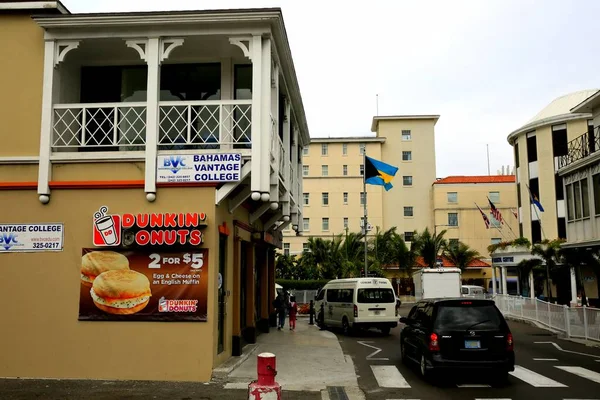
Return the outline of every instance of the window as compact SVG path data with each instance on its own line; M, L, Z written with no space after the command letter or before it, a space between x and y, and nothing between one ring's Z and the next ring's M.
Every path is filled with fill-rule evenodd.
M365 205L365 192L361 192L360 195L360 205Z
M310 147L306 146L304 148L303 146L302 152L303 150L303 155L305 156L309 155L309 148Z
M593 182L593 194L594 198L595 214L598 215L600 214L600 174L596 174L592 176Z
M458 226L458 213L448 213L448 225L451 226Z
M448 244L448 246L452 248L453 247L457 247L459 243L459 239L449 239Z
M403 185L406 186L412 186L413 181L412 180L412 176L403 176Z
M309 244L307 243L303 243L303 252L307 252L309 249Z
M527 136L527 154L528 162L533 162L537 161L537 143L535 133L534 131L532 134L528 133Z
M348 146L345 142L343 145L342 143L342 154L343 156L347 156L348 152Z
M458 197L457 192L447 192L447 201L450 203L457 203L458 199L456 198Z
M413 217L413 207L411 206L405 206L404 209L404 216L407 217Z
M303 172L303 176L308 176L309 174L309 167L308 165L304 165L302 166Z
M308 193L303 193L303 204L306 206L310 205L309 204L309 200L310 194Z
M360 155L364 155L366 150L366 144L362 143L361 143L359 145L359 153Z
M324 217L323 219L322 217L322 230L324 231L328 231L329 229L329 219L328 217Z
M412 152L410 151L402 151L402 161L411 161L412 159Z
M580 182L576 180L573 185L574 198L575 210L575 219L581 219L582 217L582 208L580 190Z
M413 240L414 236L414 232L404 232L404 241L407 242L411 242Z
M409 130L402 130L402 141L411 141L411 131Z
M566 184L567 198L567 217L568 221L573 221L574 219L574 203L573 188L573 184L568 184L567 186ZM596 175L596 176L600 176L600 175Z
M588 181L588 180L589 179L585 178L581 181L581 186L582 206L583 218L587 218L590 216L589 203Z
M498 227L500 227L501 223L494 217L492 213L489 214L490 225L495 228Z
M343 165L343 176L347 176L348 174L348 167L347 165Z
M327 156L328 154L328 144L325 144L325 143L321 145L321 152L322 156Z
M328 165L322 165L322 176L328 176Z
M489 200L493 202L493 203L497 203L500 202L500 193L498 192L489 192L488 194Z
M289 256L290 254L290 243L284 243L283 246L284 254L285 256Z
M349 193L345 192L343 194L343 204L346 205L348 204L348 194Z
M303 218L303 230L306 231L310 230L310 222L309 218Z
M445 305L441 305L437 311L437 316L434 329L439 330L457 330L462 331L467 330L472 326L477 324L477 329L495 330L499 330L502 324L501 315L496 306L485 303L476 306L469 304L463 306L458 302Z
M566 124L552 126L552 137L553 155L554 157L563 156L568 154L568 149L567 128Z
M348 217L344 217L343 220L343 224L345 230L346 228L347 230L349 221Z
M501 243L502 239L500 238L492 238L491 240L491 244L497 244Z
M360 165L359 170L360 176L363 176L364 174L364 165Z
M531 233L532 237L531 241L533 244L540 243L542 239L541 229L541 225L539 220L535 221L531 221Z
M322 195L322 204L323 206L327 206L329 205L329 201L328 192L323 192Z
M395 303L396 300L393 289L377 289L358 289L357 298L357 303L364 303L369 304L380 303Z

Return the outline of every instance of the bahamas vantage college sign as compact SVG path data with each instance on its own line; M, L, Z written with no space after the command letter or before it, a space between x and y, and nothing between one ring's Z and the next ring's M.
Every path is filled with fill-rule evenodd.
M241 170L241 154L235 153L219 153L215 154L179 155L162 155L158 156L157 165L157 182L166 183L186 183L209 182L215 183L226 182L235 182L240 180Z

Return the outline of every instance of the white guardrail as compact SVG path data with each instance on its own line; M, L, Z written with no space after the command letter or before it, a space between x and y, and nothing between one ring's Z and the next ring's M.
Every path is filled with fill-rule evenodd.
M566 305L559 305L550 303L537 299L526 297L506 295L496 295L494 298L496 304L500 311L506 316L510 316L539 323L547 327L552 330L560 332L571 338L578 338L587 340L600 341L600 309L587 307L570 307Z

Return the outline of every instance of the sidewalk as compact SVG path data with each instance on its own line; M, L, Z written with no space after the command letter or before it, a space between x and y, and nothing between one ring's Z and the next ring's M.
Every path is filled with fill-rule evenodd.
M344 387L348 395L359 392L357 378L352 358L345 356L337 338L334 334L328 331L322 331L315 325L311 326L308 319L298 318L296 331L290 331L286 320L286 326L282 331L272 328L268 334L262 334L258 338L256 351L227 376L226 389L236 389L247 388L249 382L256 379L256 373L257 355L264 352L274 353L277 358L277 373L276 380L282 387L282 392L297 391L307 391L318 392L323 391L330 387Z

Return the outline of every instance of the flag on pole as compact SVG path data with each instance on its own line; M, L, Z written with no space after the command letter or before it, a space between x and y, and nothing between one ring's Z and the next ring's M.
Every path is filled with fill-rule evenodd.
M480 212L484 221L485 225L486 225L486 229L489 229L490 223L490 221L488 217L476 203L476 206Z
M488 201L490 205L491 212L493 216L496 220L502 224L504 224L501 213L500 211L488 197Z
M544 212L544 209L541 204L536 194L533 193L528 185L527 186L530 196L531 203L535 205L541 211L539 212Z
M516 210L512 209L511 210L512 212L516 219L517 218L518 220L518 212Z
M365 156L364 159L365 166L364 167L364 179L366 184L385 186L386 191L390 190L393 186L391 182L398 170L398 168L375 159Z

